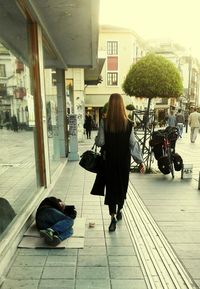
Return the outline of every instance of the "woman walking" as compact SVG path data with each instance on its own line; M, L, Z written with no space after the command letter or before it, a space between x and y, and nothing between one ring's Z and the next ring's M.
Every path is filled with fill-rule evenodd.
M115 231L117 220L122 220L122 210L128 187L131 155L138 164L140 164L140 172L144 172L143 158L141 154L139 145L135 138L132 121L128 120L122 96L116 93L110 95L107 112L105 118L101 121L97 137L96 136L95 142L97 146L102 147L102 153L105 159L103 173L106 188L105 203L109 208L109 213L111 217L111 222L109 227L109 231Z

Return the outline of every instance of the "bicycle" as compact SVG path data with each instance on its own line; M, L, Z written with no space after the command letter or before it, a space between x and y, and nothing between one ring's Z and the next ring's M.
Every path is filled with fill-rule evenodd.
M155 131L154 132L150 141L150 145L152 148L153 153L154 151L154 155L158 162L158 167L160 171L164 174L168 174L171 173L173 179L174 177L174 162L175 148L176 140L177 140L179 136L179 132L178 128L174 127L167 127L167 128L163 130L163 129Z

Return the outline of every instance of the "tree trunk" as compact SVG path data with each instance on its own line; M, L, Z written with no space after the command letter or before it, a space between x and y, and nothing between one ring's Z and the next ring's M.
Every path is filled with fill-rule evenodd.
M146 145L147 133L147 125L149 122L149 116L150 108L151 98L148 99L148 104L147 108L145 121L144 124L144 140L142 148L142 152L144 155Z

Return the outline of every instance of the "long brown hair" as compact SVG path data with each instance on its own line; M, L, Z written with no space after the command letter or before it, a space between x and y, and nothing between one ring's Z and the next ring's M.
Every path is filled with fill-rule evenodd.
M106 130L112 132L118 132L125 131L127 126L128 120L128 119L123 99L121 95L117 93L113 93L115 94L111 94L109 99L108 106L105 123L106 123Z

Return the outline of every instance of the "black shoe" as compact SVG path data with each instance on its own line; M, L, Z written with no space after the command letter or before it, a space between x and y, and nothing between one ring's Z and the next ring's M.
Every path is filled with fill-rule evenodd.
M116 217L118 221L122 220L122 212L120 211L118 211Z
M116 227L117 219L116 221L115 217L113 217L110 224L109 228L109 232L111 232L115 231Z

